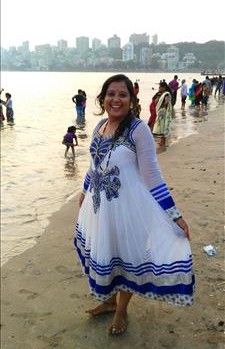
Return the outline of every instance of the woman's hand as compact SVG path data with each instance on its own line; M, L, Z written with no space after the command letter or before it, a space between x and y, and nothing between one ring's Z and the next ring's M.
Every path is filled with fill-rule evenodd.
M182 217L180 218L177 220L176 219L176 224L178 224L178 226L182 228L187 238L190 240L190 235L189 228L187 224L183 218Z
M86 195L82 192L80 195L79 202L79 206L80 208L82 204L85 196Z

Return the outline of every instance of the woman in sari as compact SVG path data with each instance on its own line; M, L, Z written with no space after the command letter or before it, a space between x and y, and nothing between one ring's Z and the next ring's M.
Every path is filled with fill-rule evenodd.
M156 119L153 128L153 135L160 137L160 146L165 146L166 144L166 138L169 136L172 117L172 113L171 94L168 86L165 82L161 82L163 83L160 83L159 91L161 92L161 95L157 103L156 108Z

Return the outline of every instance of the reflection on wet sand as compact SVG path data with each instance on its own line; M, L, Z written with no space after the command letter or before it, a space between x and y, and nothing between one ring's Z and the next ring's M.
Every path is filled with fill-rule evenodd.
M181 139L193 134L197 133L197 124L208 120L208 111L197 110L190 107L184 110L174 110L170 136L167 139L165 145L162 145L161 142L160 137L155 137L156 147L157 154L164 152L172 145L176 143Z
M75 159L72 157L68 158L67 159L64 166L64 173L66 178L69 179L73 179L77 173L77 164L75 163Z

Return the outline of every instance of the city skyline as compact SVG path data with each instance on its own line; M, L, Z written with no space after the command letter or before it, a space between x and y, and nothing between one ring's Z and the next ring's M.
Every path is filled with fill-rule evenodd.
M118 0L114 0L114 3L107 4L102 0L86 0L84 5L73 0L67 0L55 2L48 0L40 0L36 2L29 0L1 0L1 46L5 48L12 46L20 46L23 41L29 41L32 50L34 46L44 44L57 45L57 41L64 39L68 42L69 47L75 47L76 37L85 36L89 37L91 47L91 42L93 38L97 38L101 40L103 44L107 45L107 40L115 34L121 38L121 46L125 45L129 40L129 36L134 33L140 34L145 33L150 36L150 42L153 35L157 33L159 42L165 42L169 44L185 41L192 42L204 43L211 40L224 40L221 23L223 24L222 11L219 11L216 16L212 17L210 7L204 6L204 12L202 9L202 4L193 0L189 0L186 7L177 0L173 0L172 5L165 0L162 0L160 7L154 3L149 4L148 0L139 0L136 6L125 4ZM217 7L222 6L222 0L218 0Z

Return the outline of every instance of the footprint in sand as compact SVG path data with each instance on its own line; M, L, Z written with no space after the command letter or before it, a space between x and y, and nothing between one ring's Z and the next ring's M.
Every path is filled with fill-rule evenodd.
M27 299L29 300L30 299L34 299L39 296L39 294L35 292L30 291L25 289L21 289L20 291L19 289L19 293L26 295L27 295Z
M69 296L74 299L76 298L77 299L81 298L80 297L80 296L74 293Z
M72 271L66 267L62 265L58 265L60 266L56 266L55 269L56 271L62 274L69 274L69 275L73 274L73 271Z

